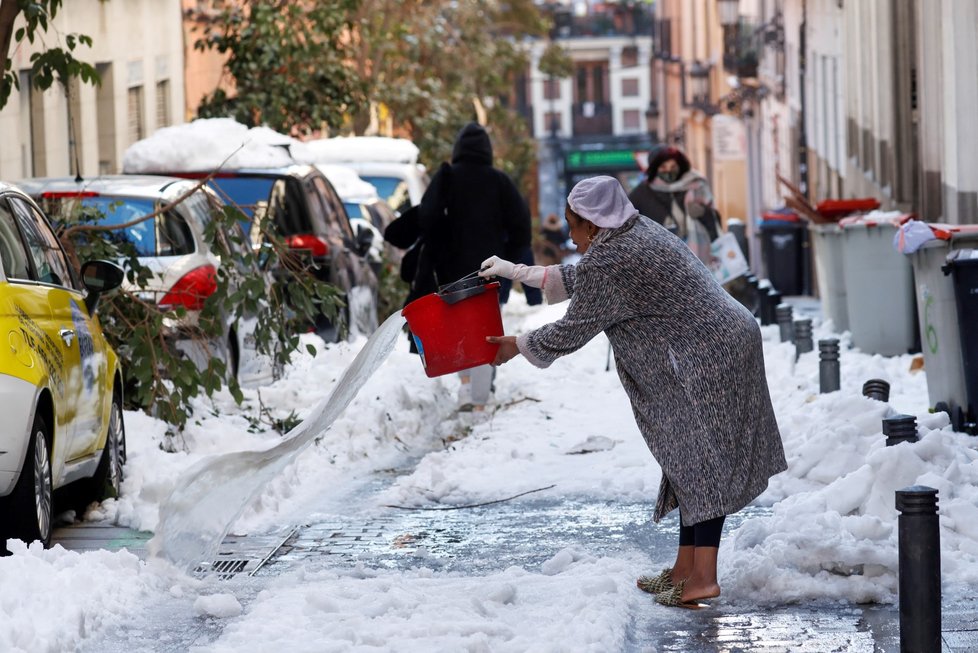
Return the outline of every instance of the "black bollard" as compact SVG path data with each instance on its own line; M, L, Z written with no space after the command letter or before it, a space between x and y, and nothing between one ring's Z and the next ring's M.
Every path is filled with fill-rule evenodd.
M776 290L772 287L767 291L766 295L762 293L762 304L761 325L771 325L776 323L776 308L781 302L782 297L781 293Z
M900 414L882 420L882 433L887 436L886 441L886 446L892 446L904 442L914 442L918 441L917 432L916 416Z
M794 339L796 350L796 360L801 354L813 351L814 347L812 335L812 324L811 319L806 318L794 321Z
M883 402L888 402L889 396L890 386L887 381L880 379L870 379L863 384L862 394L866 397Z
M839 343L838 339L832 338L818 341L820 363L819 368L820 393L827 393L836 391L840 389L840 362Z
M755 275L749 273L745 277L748 287L748 307L754 315L755 317L759 317L761 301L760 294L759 281Z
M791 305L782 303L776 306L775 312L776 316L776 321L780 328L780 340L782 343L787 342L792 342L794 337L793 330L793 310Z
M913 486L896 491L896 508L900 512L898 529L899 555L899 600L901 653L931 653L941 651L941 573L939 519L937 514L938 490L924 486Z

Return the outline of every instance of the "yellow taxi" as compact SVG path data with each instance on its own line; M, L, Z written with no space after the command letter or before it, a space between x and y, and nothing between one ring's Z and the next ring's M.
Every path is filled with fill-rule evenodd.
M119 358L106 341L95 311L100 295L121 285L125 273L118 265L105 261L89 261L76 273L43 213L27 195L0 181L0 551L5 537L50 544L55 490L63 489L76 506L118 494L125 460L125 433L122 408L122 377Z

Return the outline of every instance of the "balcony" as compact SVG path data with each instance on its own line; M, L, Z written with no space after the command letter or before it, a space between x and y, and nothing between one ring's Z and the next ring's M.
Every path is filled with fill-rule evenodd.
M563 6L543 5L540 10L552 17L553 25L550 35L552 39L584 37L629 36L651 36L653 22L652 11L646 6L610 6L600 11L595 11L583 16L575 16L569 8Z
M752 78L757 77L758 69L760 44L753 27L742 22L736 25L724 26L724 42L723 67L726 72L741 78Z
M599 104L591 102L573 104L573 111L572 126L574 136L597 135L613 135L612 108L611 104Z

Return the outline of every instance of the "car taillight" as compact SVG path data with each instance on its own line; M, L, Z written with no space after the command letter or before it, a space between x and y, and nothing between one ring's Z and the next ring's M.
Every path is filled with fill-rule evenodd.
M298 234L286 237L286 244L293 249L300 249L309 250L314 257L323 257L329 255L329 244L321 237L311 234Z
M216 269L213 265L204 265L189 272L178 280L159 302L161 308L168 309L183 306L189 310L201 310L206 299L217 290Z

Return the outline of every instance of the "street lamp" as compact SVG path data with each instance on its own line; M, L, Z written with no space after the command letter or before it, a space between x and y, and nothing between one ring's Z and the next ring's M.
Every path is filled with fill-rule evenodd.
M720 24L724 27L730 27L734 26L738 23L739 19L740 0L717 0L718 14Z
M696 59L689 68L687 72L692 93L692 104L703 105L708 104L710 95L709 82L710 69L709 65L705 65Z
M658 104L654 99L649 102L648 108L645 111L645 115L647 130L654 142L658 140L658 134L657 130L660 113Z

